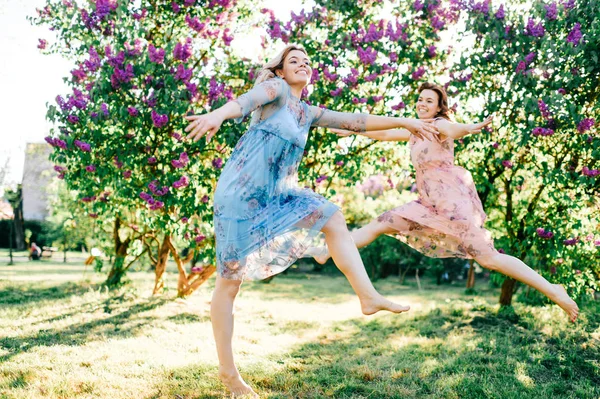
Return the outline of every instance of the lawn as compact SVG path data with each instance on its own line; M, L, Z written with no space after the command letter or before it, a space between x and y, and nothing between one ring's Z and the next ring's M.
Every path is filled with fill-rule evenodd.
M414 308L403 315L380 314L369 317L361 316L358 302L344 278L291 272L268 283L245 283L236 308L235 348L242 373L264 398L590 398L600 398L600 303L583 304L581 320L573 326L557 306L535 307L515 303L515 313L497 314L498 291L478 280L478 295L465 295L462 285L437 287L425 278L420 292L412 281L402 286L393 278L376 282L376 287L383 293ZM153 274L141 271L129 274L132 283L114 292L101 287L104 276L83 267L78 259L69 263L21 261L8 267L3 256L0 265L0 398L226 398L223 386L217 381L217 361L208 312L213 278L186 301L176 301L176 274L169 273L165 295L152 298Z

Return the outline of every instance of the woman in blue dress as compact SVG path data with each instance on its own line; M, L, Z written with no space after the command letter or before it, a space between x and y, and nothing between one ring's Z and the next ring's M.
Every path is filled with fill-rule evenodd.
M309 105L300 100L302 90L309 83L312 72L306 51L297 45L289 45L262 69L254 89L208 114L189 116L188 137L196 141L206 134L207 142L214 136L225 119L234 119L239 122L247 115L254 111L249 130L241 137L220 176L214 198L214 219L218 274L211 304L211 316L219 360L219 377L234 396L248 394L257 397L253 390L244 382L235 366L231 342L233 333L233 303L243 280L261 280L283 271L306 252L315 236L322 231L335 264L344 273L360 300L362 312L368 315L384 310L399 313L409 310L408 306L396 304L386 299L375 290L368 277L358 251L346 226L344 217L336 206L311 190L299 188L297 174L310 126L338 128L354 131L379 130L402 127L418 135L437 132L430 121L336 112Z

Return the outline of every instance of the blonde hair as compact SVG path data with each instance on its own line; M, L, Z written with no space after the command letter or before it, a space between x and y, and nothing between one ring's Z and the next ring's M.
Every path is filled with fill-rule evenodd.
M257 85L267 80L276 76L276 71L283 69L284 62L286 58L290 52L295 50L303 52L304 54L308 54L302 46L294 44L289 44L277 55L264 65L258 74L255 83Z

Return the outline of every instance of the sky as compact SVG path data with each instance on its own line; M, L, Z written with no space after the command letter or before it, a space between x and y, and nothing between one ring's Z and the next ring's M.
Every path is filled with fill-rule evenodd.
M4 182L0 181L0 192L3 185L11 186L22 181L25 147L27 143L42 142L49 133L51 124L45 120L46 103L54 103L57 95L69 93L69 88L63 81L63 77L69 76L73 65L58 55L43 55L37 47L39 37L51 41L52 33L44 27L35 27L25 17L36 15L36 8L43 8L47 0L0 0L0 87L2 91L0 95L0 169L4 168L8 160L8 168ZM264 7L272 9L278 17L287 17L292 9L297 12L305 7L300 0L263 0Z

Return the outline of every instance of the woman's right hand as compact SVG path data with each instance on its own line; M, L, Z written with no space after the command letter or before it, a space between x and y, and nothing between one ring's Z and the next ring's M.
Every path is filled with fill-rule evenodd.
M419 138L424 139L432 140L434 137L439 135L439 131L433 123L435 119L421 119L403 118L403 127L408 130L414 135Z
M209 142L219 129L224 120L216 111L205 114L187 116L184 118L190 121L184 132L190 132L187 136L188 139L193 139L195 143L206 134L207 143Z
M352 131L334 128L329 128L329 130L337 134L338 136L343 137L347 137L354 134L361 134L353 131Z

